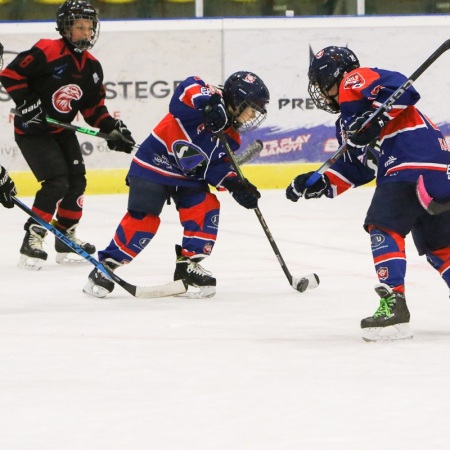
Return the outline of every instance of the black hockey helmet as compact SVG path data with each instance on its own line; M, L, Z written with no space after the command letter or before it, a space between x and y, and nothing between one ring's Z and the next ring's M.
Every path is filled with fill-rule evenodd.
M4 48L1 42L0 43L0 70L2 69L3 65L3 54Z
M89 2L82 0L67 0L59 7L56 15L57 31L71 43L78 50L82 51L91 49L95 44L99 36L100 28L97 12L94 7L93 8ZM71 27L76 19L84 19L92 21L92 30L90 39L73 40L71 34Z
M250 131L256 129L265 119L267 115L266 106L270 99L269 91L260 77L253 73L248 71L239 71L228 77L223 86L223 97L229 111L231 111L231 118L232 126L240 132ZM249 111L249 117L240 117L247 108L250 108L254 111Z
M331 113L339 113L340 109L337 99L337 94L330 96L328 92L335 84L339 89L339 85L345 74L361 66L356 56L350 49L343 47L331 46L323 49L318 52L311 61L308 73L309 82L308 89L311 98L316 106L321 109Z

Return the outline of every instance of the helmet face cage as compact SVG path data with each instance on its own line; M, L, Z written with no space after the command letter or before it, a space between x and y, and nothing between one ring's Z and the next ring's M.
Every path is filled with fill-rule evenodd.
M100 34L100 25L96 11L88 2L79 0L68 0L58 10L56 19L57 25L57 30L60 34L71 42L74 47L80 51L89 50L93 48ZM92 33L90 39L81 39L75 41L72 37L72 27L77 19L92 21Z
M338 93L339 85L345 74L359 67L359 62L355 54L349 48L332 46L325 48L317 53L311 62L308 74L309 81L308 90L310 96L316 106L321 109L331 113L340 113L340 107L337 99ZM329 90L336 85L336 92L333 96L329 94Z
M244 71L240 72L236 72L227 79L224 85L223 94L226 104L232 108L231 118L232 126L241 133L247 132L255 129L264 121L267 116L266 106L270 99L269 91L261 79L256 74L249 72Z

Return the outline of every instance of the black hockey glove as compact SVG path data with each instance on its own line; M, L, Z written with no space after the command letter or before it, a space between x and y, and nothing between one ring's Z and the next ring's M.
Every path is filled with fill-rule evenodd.
M374 140L379 138L382 129L389 119L380 115L371 121L365 128L360 130L361 127L365 122L375 111L366 111L365 113L351 121L347 127L347 132L348 136L347 145L358 148L364 147L369 144Z
M15 185L13 181L4 167L0 166L0 202L4 207L9 208L13 208L14 204L12 200L12 196L15 196L17 192L16 191Z
M31 126L37 128L46 129L46 122L45 113L42 107L41 100L36 95L32 95L23 102L23 104L17 107L23 122L27 126Z
M307 187L306 184L307 180L316 172L310 172L297 176L286 189L286 198L296 203L303 195L306 199L319 198L327 194L331 195L331 187L328 178L324 175L311 186Z
M242 206L248 209L254 209L258 207L258 200L261 196L260 192L258 191L256 187L246 179L244 183L238 176L231 176L224 179L221 185L226 188L232 195L235 200Z
M228 121L226 110L226 106L224 101L222 97L218 94L213 94L210 98L208 103L204 109L204 123L207 130L216 133L222 131L225 127Z
M135 142L130 132L125 124L120 120L116 120L114 128L109 134L110 138L106 141L109 149L116 151L123 152L130 154L134 148Z

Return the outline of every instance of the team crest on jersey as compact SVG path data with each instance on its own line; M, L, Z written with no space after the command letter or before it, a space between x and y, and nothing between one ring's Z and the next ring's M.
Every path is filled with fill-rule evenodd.
M84 199L84 195L82 195L78 197L76 203L77 201L77 204L79 208L83 208Z
M52 97L52 103L55 109L56 110L61 113L68 113L72 110L71 101L74 100L78 100L82 97L83 93L81 89L78 85L70 84L69 85L63 86L54 93Z
M357 72L353 73L345 79L344 84L344 89L358 89L365 85L365 79Z
M184 141L175 141L172 145L173 152L178 162L180 169L186 174L190 175L194 175L199 168L203 167L208 159L207 155L197 146L190 142Z
M386 280L389 276L389 272L387 267L380 267L377 271L378 279L381 280Z

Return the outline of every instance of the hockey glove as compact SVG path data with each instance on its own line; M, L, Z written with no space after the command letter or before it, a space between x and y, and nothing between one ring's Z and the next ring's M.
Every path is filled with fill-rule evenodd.
M110 149L115 151L124 152L128 154L132 152L133 148L136 143L132 137L131 133L126 126L121 120L116 120L114 128L109 134L110 138L107 140L107 144Z
M22 119L23 123L27 126L31 126L37 128L46 129L46 123L45 112L43 111L41 101L36 95L32 95L24 101L22 105L18 106L18 110Z
M382 129L389 120L388 118L381 115L372 120L362 129L360 128L375 111L366 111L365 113L351 121L347 128L347 132L348 136L347 145L358 148L364 147L369 144L374 140L379 138Z
M12 196L15 196L17 192L16 191L15 185L13 181L4 167L0 166L0 202L4 207L9 208L13 208L14 204L12 200Z
M216 133L222 131L225 127L228 121L226 110L226 106L224 101L222 97L218 94L213 94L210 98L208 103L204 109L204 120L205 128L209 131Z
M232 195L235 200L242 206L248 209L254 209L258 207L258 200L261 196L260 192L258 191L256 187L246 179L243 181L237 176L231 176L224 179L221 185L226 188Z
M307 187L306 184L307 180L316 172L308 172L308 173L297 176L286 189L286 198L296 203L303 195L306 199L319 198L325 195L331 195L331 186L327 177L324 175L311 186Z

